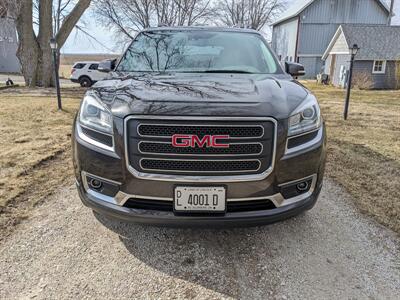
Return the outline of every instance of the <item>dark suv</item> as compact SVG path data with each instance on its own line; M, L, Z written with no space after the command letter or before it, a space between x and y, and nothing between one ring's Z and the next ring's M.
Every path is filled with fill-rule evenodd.
M98 69L109 73L109 79L96 83L85 95L73 126L73 156L77 187L83 203L98 212L121 220L160 225L205 226L231 225L236 226L263 224L281 220L312 208L317 200L322 185L325 161L326 139L325 128L316 98L303 86L292 78L305 74L300 64L286 63L284 70L263 37L257 31L231 28L176 27L172 28L150 28L139 33L118 62L103 61Z

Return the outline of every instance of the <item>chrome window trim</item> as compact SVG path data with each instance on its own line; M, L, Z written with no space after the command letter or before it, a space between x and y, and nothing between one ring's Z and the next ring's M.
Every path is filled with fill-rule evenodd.
M255 156L260 155L264 152L264 147L262 143L258 142L252 142L246 143L248 142L240 143L229 143L229 145L260 145L261 147L261 151L257 153L247 154L222 154L224 153L218 154L210 154L204 153L206 154L198 153L194 154L188 153L184 154L174 153L170 153L148 152L144 152L140 150L140 144L143 143L151 143L168 144L172 144L171 142L153 141L143 141L143 140L138 143L138 149L139 153L144 154L156 155L173 156L195 156L216 157L222 156L227 157L248 156Z
M323 135L323 125L318 128L295 136L288 137L286 141L285 150L285 155L287 154L291 154L308 148L316 144L322 139ZM288 144L289 140L295 138L312 133L318 131L318 133L316 137L309 141L305 143L298 146L292 148L288 148Z
M140 137L153 138L172 138L172 136L161 136L141 135L139 131L140 126L144 125L165 126L179 126L183 127L198 126L211 127L215 126L220 127L258 127L262 129L262 133L260 136L240 137L230 137L231 140L253 139L261 138L265 135L265 130L263 126L259 125L228 125L219 125L199 124L193 124L189 125L181 124L172 124L174 123L168 124L147 123L143 124L138 124L140 125L136 127L137 133ZM170 121L174 121L176 120L172 120Z
M150 160L157 161L155 160L170 161L199 161L196 159L175 159L155 158L142 158L138 161L140 166L143 170L152 171L157 171L168 172L173 173L171 172L190 173L231 173L252 172L256 172L260 170L262 164L260 160L258 159L252 159L230 160L221 160L205 159L200 161L222 162L221 161L225 162L240 161L240 162L245 161L257 161L259 164L257 169L255 170L248 170L226 171L198 171L184 170L186 171L178 170L154 169L148 169L143 167L142 164L142 160ZM178 176L180 175L175 175Z
M124 118L124 141L125 163L128 170L132 175L139 179L160 181L181 182L196 182L200 181L204 183L215 182L223 183L226 182L237 182L258 181L267 178L273 171L275 164L277 141L277 129L278 125L276 119L269 117L210 117L188 116L167 116L145 115L132 115ZM156 174L140 172L135 169L129 164L128 151L128 145L127 124L130 119L149 120L157 119L166 120L202 121L248 121L252 122L261 121L271 121L274 125L273 149L270 167L260 174L219 176L200 176L178 175Z
M115 153L115 148L114 135L112 134L105 133L95 129L93 129L84 125L80 124L79 120L77 123L76 121L76 131L78 135L78 137L84 141L97 147L105 150L110 151ZM111 147L104 144L100 142L95 140L84 133L83 132L81 128L83 128L81 127L109 136L111 136L112 140L112 145Z

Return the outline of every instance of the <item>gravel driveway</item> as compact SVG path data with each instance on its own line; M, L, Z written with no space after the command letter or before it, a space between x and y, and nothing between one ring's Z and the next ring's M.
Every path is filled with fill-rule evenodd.
M118 223L96 216L88 209L82 206L73 186L64 189L36 209L33 216L22 224L0 247L0 299L25 298L102 298L115 299L138 298L142 299L167 298L184 298L211 299L230 298L253 299L293 299L297 298L320 299L326 298L345 299L400 299L400 239L393 233L356 211L347 195L333 182L327 179L319 202L313 210L290 220L265 227L216 231L210 230L172 229L148 227Z

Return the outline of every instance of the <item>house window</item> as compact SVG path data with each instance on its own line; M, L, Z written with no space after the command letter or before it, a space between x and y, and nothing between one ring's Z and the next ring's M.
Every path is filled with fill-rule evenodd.
M375 74L384 74L386 69L386 61L382 60L375 60L373 64L373 68L372 73Z

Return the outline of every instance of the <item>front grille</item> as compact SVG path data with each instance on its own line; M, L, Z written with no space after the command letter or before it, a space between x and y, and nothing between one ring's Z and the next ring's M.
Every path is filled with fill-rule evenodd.
M271 167L274 155L275 123L269 120L251 121L199 120L150 120L131 118L126 121L126 147L128 164L135 170L141 173L175 175L195 175L199 173L204 176L249 175L263 173ZM192 147L173 147L171 137L177 134L197 135L199 139L207 135L214 135L229 136L229 139L222 139L217 142L230 145L224 148L212 147L208 144L201 146L197 143Z
M230 144L230 148L190 148L179 148L173 147L171 143L140 142L139 147L140 152L150 154L155 153L159 154L188 155L196 154L207 155L216 155L220 154L227 155L248 155L261 154L263 147L261 143L250 143Z
M260 167L260 161L256 160L233 160L229 161L221 160L168 160L148 159L144 159L140 161L140 165L142 169L153 170L183 171L186 172L248 172L257 171Z
M153 200L139 199L133 198L127 200L124 205L125 207L135 209L153 210L164 211L173 211L173 206L172 202L166 201Z
M227 213L243 212L256 211L276 209L275 205L269 200L265 199L266 200L242 201L235 201L227 202ZM132 198L127 200L123 207L134 209L138 209L151 210L173 212L173 203L174 202L170 201L149 200Z
M268 200L255 200L251 201L229 202L227 204L227 211L230 212L237 212L254 211L267 210L274 209L276 208L272 201Z
M250 126L207 126L201 125L197 126L183 125L185 126L172 124L170 125L164 125L150 124L146 125L140 124L138 130L139 134L142 136L146 136L169 137L175 134L189 134L201 136L208 134L211 135L223 135L227 134L234 138L261 137L263 134L263 127L258 125Z

